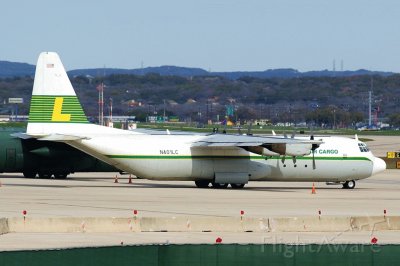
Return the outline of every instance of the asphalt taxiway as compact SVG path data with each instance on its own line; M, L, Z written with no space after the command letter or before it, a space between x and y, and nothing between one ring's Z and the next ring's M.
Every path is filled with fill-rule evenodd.
M26 179L20 174L0 174L0 217L10 218L14 217L21 218L25 209L27 218L115 217L126 218L132 217L135 209L138 218L151 217L181 217L218 218L231 217L235 219L241 216L254 218L303 217L349 217L358 216L367 217L400 216L400 170L387 170L377 175L357 182L355 189L351 190L316 182L316 194L311 193L312 182L251 182L243 189L200 189L195 187L194 182L172 181L165 182L134 179L128 184L128 176L118 176L118 183L114 183L115 173L79 173L71 175L65 180L43 179ZM340 242L345 243L369 243L372 236L378 236L380 243L400 243L400 230L383 231L369 230L359 231L339 230L335 232L278 232L270 231L266 233L249 232L245 233L235 232L170 232L88 233L78 232L70 233L20 232L0 235L0 250L73 247L78 246L101 246L106 245L164 243L214 243L216 237L222 237L224 243L328 243ZM380 137L375 141L367 143L375 155L384 156L387 151L399 151L399 137Z
M381 215L386 208L388 215L400 215L400 170L387 170L382 173L367 179L358 181L354 190L344 190L339 186L316 183L316 194L311 193L312 182L250 182L243 190L225 189L200 189L195 187L194 182L176 181L154 181L135 179L129 185L127 176L119 177L119 183L114 183L114 176L109 173L82 173L71 175L67 180L41 179L24 179L20 174L2 175L0 179L2 184L0 188L0 217L17 217L22 215L22 211L26 209L28 217L126 217L132 215L132 210L137 210L140 216L202 216L235 217L243 210L248 217L260 217L312 216L317 214L319 210L325 215L368 216Z
M353 190L342 189L338 186L330 186L317 182L316 194L311 194L311 183L296 182L292 183L274 182L251 182L242 190L224 189L200 189L195 187L193 182L164 182L133 179L132 185L128 183L127 177L119 177L119 183L115 183L110 173L75 174L66 180L25 179L20 174L2 175L0 191L0 217L22 217L25 209L27 218L54 217L132 217L135 209L138 217L239 217L242 210L245 217L289 217L318 216L320 211L322 216L383 216L386 209L386 215L400 216L400 179L398 170L388 170L371 178L357 182L357 187ZM399 243L400 231L371 231L355 232L338 230L338 232L291 232L283 233L271 232L267 233L209 232L158 232L146 233L140 232L120 233L11 233L0 235L0 250L73 247L74 246L92 246L117 245L121 242L126 244L173 243L214 243L216 237L222 237L225 243L329 243L340 242L351 243L355 242L369 243L371 236L379 236L381 243Z

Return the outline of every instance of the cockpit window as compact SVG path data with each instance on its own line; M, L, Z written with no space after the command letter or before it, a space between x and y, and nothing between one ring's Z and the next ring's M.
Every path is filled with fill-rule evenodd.
M369 149L365 143L359 142L358 145L361 152L369 152Z

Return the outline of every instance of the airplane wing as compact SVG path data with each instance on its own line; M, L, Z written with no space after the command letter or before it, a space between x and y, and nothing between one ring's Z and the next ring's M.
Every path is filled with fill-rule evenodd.
M191 147L206 146L222 147L227 146L235 146L239 147L244 146L259 146L271 144L322 144L322 141L316 140L302 140L294 138L274 137L267 137L244 135L234 135L217 134L213 135L209 135L193 143Z
M310 154L312 150L314 150L323 142L319 140L309 140L281 137L267 137L244 135L234 135L216 134L214 135L210 135L200 139L197 141L192 143L192 147L240 147L257 154L268 155L281 155L298 156Z

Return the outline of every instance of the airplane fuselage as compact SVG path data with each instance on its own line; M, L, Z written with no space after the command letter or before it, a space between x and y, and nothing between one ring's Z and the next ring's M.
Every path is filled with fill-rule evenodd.
M157 180L196 180L205 179L212 180L217 173L233 174L238 173L248 176L248 181L312 181L337 182L367 178L374 173L374 167L379 159L375 157L366 148L360 149L366 145L357 140L343 137L317 137L324 142L314 151L315 169L313 167L313 158L312 154L305 156L287 157L279 156L263 156L249 152L239 147L213 148L192 147L192 143L202 137L195 135L139 135L126 135L118 139L114 137L109 139L108 135L94 137L87 140L82 140L81 144L72 143L76 148L84 150L118 168L142 178Z
M204 135L196 134L181 135L169 134L159 135L143 134L90 124L84 112L58 55L53 52L42 52L39 57L36 70L27 129L26 134L19 134L23 138L34 138L44 141L53 141L66 143L121 170L143 178L161 180L194 180L197 187L208 187L210 182L214 188L225 188L229 183L232 188L242 188L249 180L304 181L323 181L344 182L344 187L354 188L355 180L365 178L386 168L384 161L373 156L361 141L335 137L316 139L312 136L308 138L300 138L281 136L252 136L221 134Z

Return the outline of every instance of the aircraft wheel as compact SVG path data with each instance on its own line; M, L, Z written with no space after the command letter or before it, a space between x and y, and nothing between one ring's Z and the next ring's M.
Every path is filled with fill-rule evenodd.
M24 171L23 174L24 177L27 178L35 178L37 174L35 171Z
M236 184L232 183L230 184L233 190L234 189L240 189L244 188L245 184Z
M47 179L51 178L52 174L46 173L39 173L39 178L46 179Z
M54 174L55 178L58 179L66 179L68 174L64 173L60 173L58 174Z
M209 186L210 181L208 180L199 180L195 181L195 183L198 188L208 188Z
M227 183L218 183L212 182L213 189L214 188L219 189L223 189L227 188L229 184Z
M349 180L351 181L347 181L343 184L343 188L346 189L354 189L355 187L355 181L353 180Z

